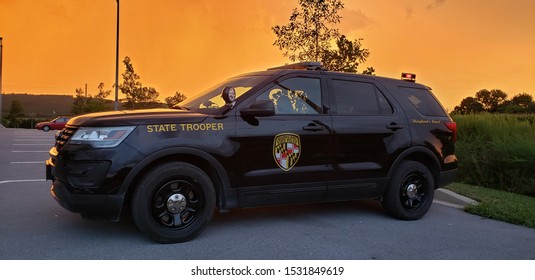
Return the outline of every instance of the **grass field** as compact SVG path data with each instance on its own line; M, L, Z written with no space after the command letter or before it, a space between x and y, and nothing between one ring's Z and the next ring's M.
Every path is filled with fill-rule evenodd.
M479 203L476 205L470 205L465 208L465 211L473 214L492 219L520 225L532 228L535 228L535 198L533 197L481 187L458 183L454 183L447 186L446 188L452 191L475 200Z
M457 122L458 132L458 141L456 145L456 152L459 162L459 180L466 183L516 193L535 196L535 115L491 114L473 114L471 115L454 115L453 119Z
M533 228L535 227L535 114L484 114L456 115L452 116L458 127L458 140L456 144L456 152L459 162L458 181L463 183L454 183L445 188L478 201L478 205L470 205L464 211L484 217Z

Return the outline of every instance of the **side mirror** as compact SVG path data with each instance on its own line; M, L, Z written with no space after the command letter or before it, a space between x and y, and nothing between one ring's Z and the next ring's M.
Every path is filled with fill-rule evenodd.
M275 115L275 107L272 101L270 100L260 100L253 103L248 107L241 110L240 114L245 117L249 116L256 117L262 117L271 116Z

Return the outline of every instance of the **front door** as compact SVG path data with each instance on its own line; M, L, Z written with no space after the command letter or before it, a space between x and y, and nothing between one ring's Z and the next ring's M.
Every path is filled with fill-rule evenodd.
M332 175L331 144L331 117L324 111L322 91L322 79L318 76L305 77L289 77L272 83L249 99L244 107L253 102L260 100L271 100L275 106L275 115L267 117L257 117L250 119L245 119L238 115L236 131L237 151L235 160L237 164L236 172L239 195L239 202L241 206L255 206L259 205L318 201L324 199L328 178Z

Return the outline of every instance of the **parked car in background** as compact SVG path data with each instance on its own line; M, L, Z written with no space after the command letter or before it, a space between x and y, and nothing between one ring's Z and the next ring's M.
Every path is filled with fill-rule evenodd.
M35 128L39 130L47 131L52 130L61 130L63 129L70 118L68 117L57 117L57 118L47 122L41 122L36 124Z

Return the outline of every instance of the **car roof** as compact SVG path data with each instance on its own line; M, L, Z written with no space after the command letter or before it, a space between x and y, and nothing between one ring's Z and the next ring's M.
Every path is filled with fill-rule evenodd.
M311 67L307 69L305 66L312 62L303 62L270 68L263 71L258 71L242 74L237 77L250 76L275 76L279 77L291 74L301 74L306 75L312 73L319 73L322 75L339 78L356 78L380 81L381 83L388 84L392 86L398 86L422 88L430 89L428 86L412 81L381 76L363 74L343 72L334 71L330 71L322 67ZM306 65L302 67L296 66L297 65ZM317 64L313 65L317 66Z

